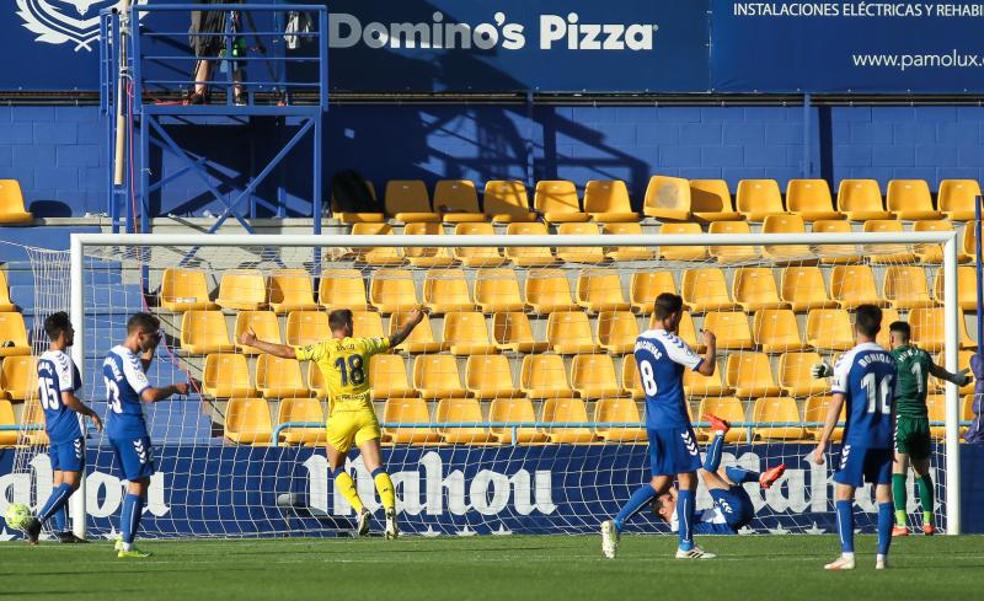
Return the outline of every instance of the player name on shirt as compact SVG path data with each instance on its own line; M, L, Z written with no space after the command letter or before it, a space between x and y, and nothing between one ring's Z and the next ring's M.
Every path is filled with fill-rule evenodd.
M888 364L894 368L895 364L895 361L891 355L884 351L882 352L875 352L864 356L858 360L858 365L865 369L875 362L877 362Z
M651 342L641 338L637 340L634 351L645 350L653 354L653 358L657 360L661 359L663 356L661 347Z

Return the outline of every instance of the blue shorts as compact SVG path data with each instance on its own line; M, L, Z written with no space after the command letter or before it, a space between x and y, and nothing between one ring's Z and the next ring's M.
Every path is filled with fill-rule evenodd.
M82 436L68 441L57 443L51 442L49 446L49 454L52 470L59 471L82 472L85 466L85 440Z
M834 482L859 488L866 482L878 485L891 483L893 453L892 449L870 449L848 445L844 445L841 450L840 467L833 477Z
M148 478L155 473L152 455L152 448L150 438L145 436L137 438L115 439L111 438L110 442L114 450L117 462L125 480L134 481Z
M748 494L740 484L726 490L722 489L711 489L709 492L715 504L724 516L728 526L735 532L750 523L755 515L754 506Z
M653 476L674 476L681 473L695 472L702 466L697 445L697 439L692 427L682 428L672 428L648 429L651 472Z

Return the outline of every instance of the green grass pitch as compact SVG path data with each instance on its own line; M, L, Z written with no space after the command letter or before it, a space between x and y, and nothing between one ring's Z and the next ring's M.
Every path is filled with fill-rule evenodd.
M341 539L293 539L142 541L141 547L155 554L147 560L117 560L108 541L78 547L48 543L32 548L21 542L0 543L0 599L126 600L130 601L354 599L403 601L407 599L443 600L586 599L656 599L710 601L744 601L761 599L867 601L977 598L984 561L984 537L911 537L893 542L890 571L874 571L874 536L863 536L858 539L859 565L855 572L825 573L821 566L838 554L837 538L829 536L702 537L703 548L720 554L717 560L698 562L672 559L676 539L668 536L625 536L618 560L610 561L600 556L600 539L595 536L486 536L465 538Z

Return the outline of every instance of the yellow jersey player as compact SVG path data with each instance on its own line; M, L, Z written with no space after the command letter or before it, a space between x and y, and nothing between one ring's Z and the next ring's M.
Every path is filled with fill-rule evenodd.
M339 309L328 314L332 338L311 345L296 347L257 340L254 330L248 329L240 337L241 344L253 347L272 355L283 358L295 358L300 361L315 361L327 385L330 409L327 424L327 453L329 466L336 486L358 514L357 534L362 537L368 533L370 515L358 495L354 481L344 467L345 458L353 445L359 448L365 467L371 473L384 510L386 520L385 535L389 540L398 536L395 507L395 493L390 477L382 465L379 440L382 433L370 397L369 362L371 356L388 351L402 343L424 317L420 310L411 311L409 320L391 337L363 338L353 337L353 316L349 309Z

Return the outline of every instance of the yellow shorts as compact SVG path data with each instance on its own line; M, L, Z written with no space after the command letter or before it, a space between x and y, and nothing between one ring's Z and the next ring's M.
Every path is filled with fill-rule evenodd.
M336 450L341 453L346 453L353 445L358 446L369 440L381 438L381 432L379 423L374 412L368 410L336 412L329 417L327 424L327 442Z

